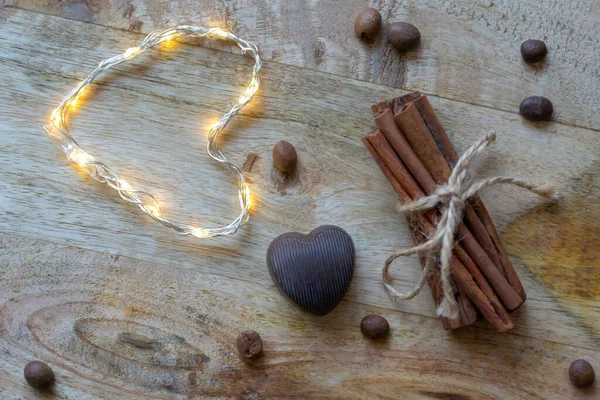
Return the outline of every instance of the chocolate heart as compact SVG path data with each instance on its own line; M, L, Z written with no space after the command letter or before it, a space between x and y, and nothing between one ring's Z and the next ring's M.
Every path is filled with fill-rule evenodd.
M290 300L303 309L317 315L325 315L335 308L345 294L350 283L353 274L355 253L354 247L351 237L341 228L334 226L322 226L315 229L307 235L296 233L286 233L273 240L267 251L267 263L272 279L278 287Z

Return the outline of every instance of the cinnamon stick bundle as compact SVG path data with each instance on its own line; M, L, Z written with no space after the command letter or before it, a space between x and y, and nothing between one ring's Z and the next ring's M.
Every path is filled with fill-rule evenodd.
M433 193L438 185L446 182L451 174L451 169L458 160L458 156L426 97L416 92L405 96L374 105L373 110L378 129L366 135L362 141L398 195L401 203L405 204ZM514 327L507 313L518 308L526 299L525 292L509 260L487 211L479 198L475 198L464 211L464 223L458 226L458 235L463 239L455 245L454 254L450 262L451 274L457 289L455 294L459 309L459 318L455 320L441 319L445 329L453 329L473 323L477 318L476 310L502 333ZM434 234L438 216L435 209L407 218L415 244L426 242L426 237ZM441 300L439 274L434 273L427 281L437 306ZM425 258L421 257L421 265L425 267Z
M459 319L453 320L446 318L442 318L442 324L445 330L456 329L462 326L471 324L478 319L478 314L477 309L463 290L459 288L457 295L457 302L459 306ZM383 173L392 185L394 189L403 203L412 201L375 149L366 136L361 139ZM427 279L427 282L433 297L436 308L441 303L442 299L441 280L440 282L439 271L435 270ZM419 226L413 224L413 220L407 215L407 224L415 229L409 229L415 245L422 243L426 240L424 233ZM422 253L420 257L421 266L425 267L425 259Z

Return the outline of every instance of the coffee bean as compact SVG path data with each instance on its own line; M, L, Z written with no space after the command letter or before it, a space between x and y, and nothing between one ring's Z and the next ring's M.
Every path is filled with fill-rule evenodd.
M40 389L44 389L50 387L54 383L55 377L53 372L51 368L46 364L40 361L31 361L25 366L24 371L24 376L29 385L35 388Z
M391 23L387 29L388 41L397 51L405 51L410 49L419 44L421 37L419 30L413 25L409 23L399 22Z
M553 106L550 100L544 97L538 96L532 96L528 97L521 102L519 109L520 114L527 119L532 120L550 120L551 116L553 112Z
M297 154L295 149L293 145L286 141L283 140L276 143L273 149L273 161L276 168L283 172L288 172L292 170L296 166L297 160Z
M238 351L243 358L252 359L257 357L261 354L263 346L262 341L258 333L252 330L246 330L239 335L236 342Z
M595 373L593 367L587 360L579 359L572 362L569 369L569 373L570 379L573 384L578 387L585 388L590 386L594 383L595 377Z
M521 46L521 53L524 60L529 63L533 63L537 62L541 60L546 56L547 52L547 48L544 42L539 40L528 40L523 42Z
M361 330L363 334L372 339L379 339L384 337L388 335L390 328L388 323L386 319L381 316L377 314L369 314L365 317L364 317L361 323Z
M370 40L375 38L378 34L380 30L381 26L382 18L380 13L376 10L372 8L364 8L358 15L355 21L354 27L355 31L357 37L364 40L366 39Z

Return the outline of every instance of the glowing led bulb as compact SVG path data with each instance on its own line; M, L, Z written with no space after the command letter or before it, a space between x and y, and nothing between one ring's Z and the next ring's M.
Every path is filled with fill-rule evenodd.
M254 76L251 80L249 84L249 88L250 87L256 90L258 87L258 81L257 77Z
M192 236L199 238L205 238L209 236L208 230L207 232L206 230L199 228L194 228L191 233Z
M239 100L240 103L245 103L251 99L252 95L252 94L250 91L246 90L240 95Z
M176 33L172 33L166 35L161 38L160 39L160 44L161 42L163 48L168 49L176 47L178 45L178 41L176 39L182 36Z
M219 38L227 38L229 34L230 33L220 28L212 28L209 34L212 36Z
M52 124L58 127L61 123L61 118L60 113L57 108L52 114L51 118Z
M239 101L240 103L244 103L250 100L256 92L258 89L258 79L255 77L253 77L248 85L244 91L240 96Z
M136 47L132 47L127 49L124 53L123 55L127 60L131 59L136 56L141 52L141 48L137 46Z
M67 156L70 161L79 165L84 165L94 160L92 156L90 155L82 149L80 148L75 148L69 152Z
M253 88L249 87L248 86L240 96L239 101L241 103L245 103L251 99L255 93L257 91Z
M130 184L126 181L122 179L119 179L119 186L120 190L127 191L132 191L132 188Z
M149 213L154 216L159 217L160 217L161 214L159 205L157 204L153 204L149 205L144 205L143 208Z
M70 100L69 105L72 107L76 106L80 97L85 91L85 86L79 89L79 90L74 97Z

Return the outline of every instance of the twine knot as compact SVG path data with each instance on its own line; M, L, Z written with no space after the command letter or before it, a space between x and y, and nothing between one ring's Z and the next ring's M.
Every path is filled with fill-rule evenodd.
M467 170L472 160L485 150L488 145L496 139L496 132L491 132L472 145L460 158L456 164L447 182L439 186L432 195L421 198L404 205L399 203L397 208L400 213L422 212L440 206L441 216L434 235L426 242L411 248L394 253L386 260L382 273L384 285L394 301L414 298L421 290L434 267L439 269L442 284L443 298L437 310L437 316L453 319L459 318L459 310L454 294L454 289L452 284L450 262L455 239L454 234L461 221L468 200L485 187L500 183L510 184L523 188L539 195L554 200L558 199L553 185L535 186L522 179L498 176L473 182L468 179ZM419 281L411 291L406 293L400 293L391 284L391 279L389 275L389 266L397 258L414 254L426 251L426 262Z
M453 201L457 202L458 205L463 206L465 199L464 201L462 197L463 193L455 187L447 185L440 185L433 194L439 197L439 202L445 206L447 206Z

